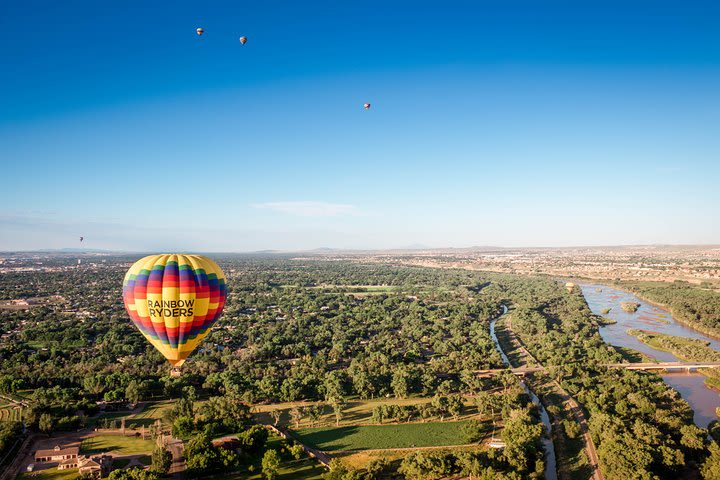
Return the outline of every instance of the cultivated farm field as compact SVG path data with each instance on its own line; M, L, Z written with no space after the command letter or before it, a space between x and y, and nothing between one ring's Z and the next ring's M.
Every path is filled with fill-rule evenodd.
M299 430L295 432L302 442L324 451L384 449L448 446L465 444L461 430L466 421L458 422L441 422L419 423L367 426L352 426L321 428L308 428Z

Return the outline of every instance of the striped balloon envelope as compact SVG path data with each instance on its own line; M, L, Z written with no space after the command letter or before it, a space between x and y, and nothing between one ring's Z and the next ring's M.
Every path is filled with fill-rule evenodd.
M221 315L226 299L226 287L224 274L217 264L208 258L198 255L162 254L148 256L136 262L126 273L123 284L123 298L126 310L135 325L150 343L175 367L179 367L209 332L213 324Z

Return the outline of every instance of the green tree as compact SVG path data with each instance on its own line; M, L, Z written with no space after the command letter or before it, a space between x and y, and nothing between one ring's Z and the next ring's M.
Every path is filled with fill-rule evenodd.
M345 402L340 398L335 398L331 400L331 404L336 421L336 426L338 426L343 417L343 411L346 406Z
M463 411L464 407L463 399L461 395L451 395L448 399L447 408L447 412L454 417L455 421L459 418Z
M360 480L361 478L360 473L353 469L347 467L338 459L332 459L330 462L330 470L323 475L323 480Z
M193 436L185 445L184 454L186 461L186 467L190 475L197 476L212 472L217 469L220 463L220 456L217 450L213 448L209 436L202 434Z
M257 454L264 449L269 435L268 429L261 425L254 425L240 434L239 437L241 441L243 450L252 456Z
M185 439L191 436L195 429L195 423L193 418L183 416L178 418L173 422L172 429L172 435L176 437Z
M705 461L701 469L702 477L707 480L720 480L720 447L716 442L711 442L708 448L709 452L709 455Z
M463 440L467 443L475 443L479 441L484 437L483 433L484 431L483 427L481 423L475 420L471 420L462 425L461 429L461 433Z
M103 379L98 374L93 376L88 376L83 379L83 388L89 393L94 395L98 395L104 391L106 387Z
M137 467L133 467L125 470L115 470L111 472L108 478L110 480L158 480L158 475L151 471L147 471L143 469Z
M444 396L436 396L432 399L431 404L435 414L439 417L441 422L442 422L445 416L449 413L448 409L449 401L448 397Z
M454 472L453 458L450 454L435 452L415 451L407 455L402 461L398 472L403 474L406 478L417 479L434 479L447 477Z
M311 421L311 426L314 426L320 419L322 415L323 411L322 405L309 405L306 410L309 417Z
M370 461L367 465L366 469L367 473L371 480L376 480L380 478L389 471L391 467L391 463L386 457L382 457L380 458L376 458Z
M398 398L404 398L408 395L410 387L410 377L407 371L402 367L397 367L393 373L391 383L391 387L393 390L394 395Z
M304 415L304 408L295 406L290 409L290 416L292 420L295 424L295 429L299 428L300 422L302 419Z
M137 404L141 399L141 387L140 383L136 380L131 380L127 386L125 392L125 397L129 402L133 404Z
M297 443L288 447L288 451L295 460L300 460L302 457L304 453L304 449L302 445Z
M527 410L513 410L506 421L501 436L506 445L503 452L505 457L509 464L521 472L529 472L531 465L530 461L535 458L539 450L539 445L543 430L542 425L534 421Z
M378 424L382 424L384 417L384 409L380 406L375 406L372 411L371 418L373 422Z
M273 420L273 425L277 427L282 416L282 412L280 409L278 409L270 411L270 415Z
M279 473L280 461L280 456L277 451L273 449L268 449L265 453L262 459L262 474L266 480L274 480L278 477Z
M151 470L156 473L160 475L164 475L168 473L172 464L173 457L171 453L168 449L163 446L157 445L152 453L152 457Z
M343 371L339 370L335 370L326 375L323 384L325 392L325 400L329 402L334 399L345 397L345 390L344 386L345 380L345 375Z
M40 417L38 427L40 431L44 433L49 434L53 431L54 424L53 417L47 413L43 413Z

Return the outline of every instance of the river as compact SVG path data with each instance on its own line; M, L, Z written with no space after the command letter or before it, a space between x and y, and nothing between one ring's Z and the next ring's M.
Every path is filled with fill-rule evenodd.
M618 323L599 327L600 336L611 345L630 348L639 351L660 361L678 361L679 359L671 353L657 350L641 342L635 337L627 333L627 329L638 329L649 330L670 335L699 339L708 342L713 349L720 351L720 342L676 321L667 310L644 301L631 293L598 284L581 284L581 290L592 312L596 314L616 321ZM720 405L720 394L704 385L704 376L697 373L668 373L661 375L665 382L679 392L694 410L694 422L705 429L711 421L717 419L715 412ZM635 313L628 313L621 309L620 302L637 302L640 306ZM601 313L607 308L612 309L606 314Z
M520 381L523 388L530 397L533 403L539 408L541 421L545 427L545 431L542 440L544 451L544 456L545 466L544 475L546 480L557 480L556 461L554 446L552 439L552 425L548 414L538 397L528 388L524 382ZM497 349L500 354L504 364L510 367L512 367L507 356L502 349L495 333L495 326L497 319L492 319L490 325L490 333ZM507 314L508 308L503 304L503 315Z

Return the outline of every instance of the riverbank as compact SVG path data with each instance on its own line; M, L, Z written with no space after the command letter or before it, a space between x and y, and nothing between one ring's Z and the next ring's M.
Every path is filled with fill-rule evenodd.
M698 332L713 338L714 339L720 341L720 328L714 329L682 317L684 316L671 306L651 299L639 292L633 290L624 285L611 282L608 286L634 295L641 300L652 306L666 310L673 318L677 322Z
M701 340L675 336L654 332L635 329L628 329L627 333L635 337L640 341L652 348L670 353L677 357L682 361L695 362L720 362L720 352L709 347L707 342ZM699 369L698 372L707 378L704 381L705 385L714 390L720 392L720 374L713 369Z
M695 358L712 358L716 353L711 353L698 357L698 351L707 349L709 352L720 352L720 342L712 336L705 334L685 323L677 321L663 305L646 299L627 288L602 284L585 283L580 286L590 310L597 315L609 308L611 310L607 316L617 321L617 324L600 326L599 330L604 341L622 353L624 358L632 363L647 363L646 357L651 357L653 362L699 361ZM712 421L717 419L716 410L720 405L720 369L707 369L688 373L679 373L673 372L660 374L665 383L680 393L693 409L693 417L696 425L706 428ZM652 339L646 337L643 342L638 336L631 335L627 330L634 330L678 338L677 342L663 343L656 337ZM639 301L642 305L637 313L628 313L619 308L620 301ZM602 292L597 291L602 286Z

